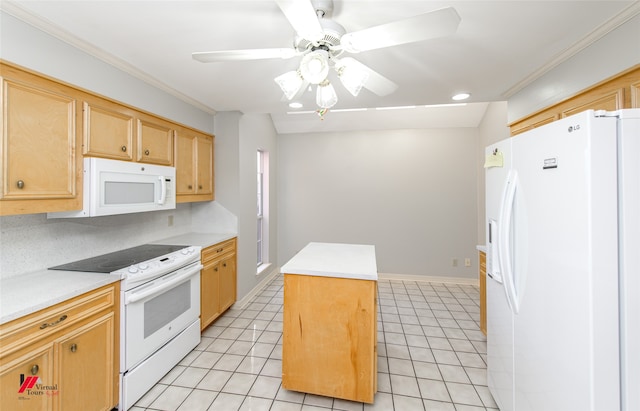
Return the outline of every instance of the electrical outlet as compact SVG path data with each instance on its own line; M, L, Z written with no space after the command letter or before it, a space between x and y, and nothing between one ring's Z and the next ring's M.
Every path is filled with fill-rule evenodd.
M465 267L470 267L471 265L471 259L469 258L465 258Z
M458 261L455 257L453 260L452 258L452 265L453 267L457 267L458 265Z
M174 217L173 215L169 215L168 218L168 225L169 227L173 226L174 221Z

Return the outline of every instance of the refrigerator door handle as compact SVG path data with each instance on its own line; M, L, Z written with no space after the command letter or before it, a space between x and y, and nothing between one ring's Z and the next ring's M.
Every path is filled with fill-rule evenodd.
M493 219L488 219L488 241L486 258L487 270L487 276L501 284L503 282L498 259L498 245L497 241L498 237L498 222Z
M519 310L519 306L514 283L514 272L512 263L511 237L513 210L514 203L518 182L518 173L513 169L509 174L503 194L499 220L498 251L498 257L500 264L500 270L502 274L507 300L513 312L517 314Z

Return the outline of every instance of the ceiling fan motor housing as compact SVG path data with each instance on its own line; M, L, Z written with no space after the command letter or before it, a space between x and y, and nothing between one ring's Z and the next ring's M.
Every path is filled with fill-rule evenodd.
M320 19L319 21L324 33L324 37L315 44L308 40L300 37L296 37L295 44L295 48L300 52L304 52L308 50L314 50L320 48L327 50L331 57L335 57L342 53L343 50L336 50L334 47L340 45L340 39L346 32L343 26L332 20Z

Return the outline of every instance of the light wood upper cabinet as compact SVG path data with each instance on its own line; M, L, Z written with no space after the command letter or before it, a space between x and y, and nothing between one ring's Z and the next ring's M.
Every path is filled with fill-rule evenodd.
M83 106L84 116L83 127L84 155L129 161L133 160L134 146L134 113L126 108L103 99L97 99L89 101L85 101Z
M2 98L0 103L2 112L2 141L0 146L2 174L0 196L0 215L76 210L81 208L81 179L82 161L77 150L80 121L78 110L78 96L74 89L59 84L42 77L21 71L13 67L2 64L0 68Z
M619 109L640 107L640 64L629 69L581 92L570 98L536 112L524 118L510 124L511 135L516 135L551 122L589 109L598 110L614 111Z
M177 130L175 147L176 185L177 202L210 201L214 199L213 192L214 183L213 168L213 137L209 135L186 129Z
M137 124L138 146L136 159L140 162L149 163L168 166L173 165L173 155L174 147L173 143L174 133L174 128L171 123L165 122L159 119L149 118L145 116L144 118L137 118Z

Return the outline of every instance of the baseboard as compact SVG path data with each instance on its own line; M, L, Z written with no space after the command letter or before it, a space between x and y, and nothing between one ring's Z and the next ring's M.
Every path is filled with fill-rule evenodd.
M244 309L256 295L258 295L263 289L275 276L279 274L279 267L274 267L268 274L266 273L261 274L262 278L263 277L261 281L241 299L237 301L234 305L235 308Z
M396 280L405 281L428 282L445 283L449 284L470 285L479 286L479 282L478 278L461 278L455 277L433 276L428 276L404 274L382 273L378 273L378 280Z

